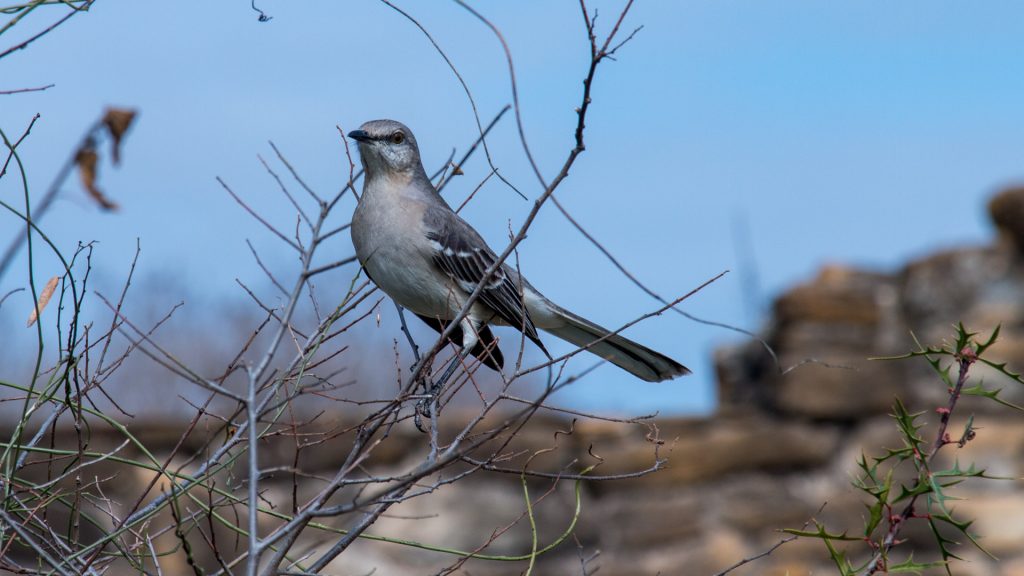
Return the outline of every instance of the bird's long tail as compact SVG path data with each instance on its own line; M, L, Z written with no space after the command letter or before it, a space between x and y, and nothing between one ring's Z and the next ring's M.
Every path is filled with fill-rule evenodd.
M670 379L691 373L688 368L666 356L617 334L612 334L606 329L559 307L551 306L555 313L563 322L561 326L553 327L541 326L544 330L577 346L582 347L646 381L657 382Z

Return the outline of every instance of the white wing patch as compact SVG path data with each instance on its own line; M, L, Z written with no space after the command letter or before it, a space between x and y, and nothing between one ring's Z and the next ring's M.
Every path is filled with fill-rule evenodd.
M433 258L438 267L453 279L458 287L467 294L473 293L481 283L487 270L497 262L497 257L475 234L470 238L464 234L440 233L431 232L426 235L434 254ZM532 340L539 342L536 330L524 304L520 286L514 284L504 264L493 272L484 285L484 289L479 297L479 301L489 307L506 323L522 330ZM473 246L474 242L483 246Z

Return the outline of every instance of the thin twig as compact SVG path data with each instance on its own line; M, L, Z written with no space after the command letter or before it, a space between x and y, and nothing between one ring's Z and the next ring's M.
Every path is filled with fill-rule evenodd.
M17 89L0 90L0 95L6 95L22 93L31 92L39 92L44 91L55 86L56 85L52 83L43 86Z
M50 32L78 13L83 12L88 10L95 0L86 0L83 6L79 7L73 7L70 12L43 30L33 35L21 42L0 53L0 59L1 59L14 52L25 48L29 45Z

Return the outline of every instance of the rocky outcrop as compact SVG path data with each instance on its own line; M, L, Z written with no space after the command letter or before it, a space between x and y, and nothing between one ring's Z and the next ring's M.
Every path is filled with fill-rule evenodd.
M857 458L900 444L889 411L895 396L934 425L934 408L945 403L946 389L923 360L872 360L902 354L914 347L913 335L924 344L951 338L955 322L986 333L1001 324L1003 336L989 355L1024 369L1024 188L997 195L989 207L1001 237L991 245L935 253L889 273L833 265L778 297L761 338L716 351L720 407L708 418L658 419L655 427L589 421L577 423L571 435L562 435L550 462L605 462L594 474L617 474L646 469L659 457L669 458L664 469L638 478L582 484L582 512L573 538L540 559L534 574L584 574L583 565L609 575L711 575L780 541L779 528L799 528L813 516L835 531L858 533L865 514L862 497L850 484ZM974 413L977 438L949 454L1011 480L966 482L958 488L957 513L977 521L972 527L998 562L964 545L954 575L1024 575L1024 459L1024 416L979 398L964 398L951 425L956 430ZM479 474L393 508L374 527L374 533L468 551L482 545L496 529L523 517L524 503L518 474ZM431 574L452 563L453 557L395 544L359 541L329 573ZM835 574L822 543L800 538L737 570L732 575ZM552 493L535 510L541 544L558 537L572 517L574 482L534 480L532 494ZM373 466L403 469L422 457L423 437L407 425L374 455ZM522 433L521 443L535 448L553 445L555 430L569 429L569 421L539 414ZM303 452L301 465L312 474L330 475L339 465L340 452L326 442ZM180 426L173 423L163 428L149 423L136 431L160 458L177 443ZM498 539L489 554L520 554L530 549L531 535L523 520ZM524 564L470 560L463 568L465 574L488 575L521 574ZM151 478L151 474L121 475L108 496L129 502ZM918 561L934 557L933 536L910 525L904 534ZM291 478L268 482L267 502L290 502ZM1024 387L1007 381L1005 399L1024 404ZM169 556L163 573L190 574L190 567ZM996 385L1000 377L977 365L975 374ZM264 466L274 466L277 452L267 445ZM104 462L96 466L96 475L114 474ZM105 440L94 435L91 448L101 450ZM287 451L280 451L281 466L292 465ZM460 418L449 411L444 417L452 425ZM866 554L866 545L857 543L850 550Z
M952 339L956 322L985 335L1001 325L1000 339L987 356L1021 371L1024 359L1024 189L1010 189L996 196L988 206L1000 236L992 245L952 249L930 255L888 274L836 266L825 268L811 281L792 289L776 299L771 320L763 335L764 343L746 343L716 352L722 414L758 412L785 421L837 426L839 448L828 462L802 475L775 476L798 496L792 507L811 515L815 504L829 503L818 517L838 531L861 528L864 510L847 480L856 473L853 463L861 454L880 455L883 448L901 445L888 412L895 396L933 425L937 419L934 409L945 404L948 390L925 361L873 359L901 355L916 347L915 341L934 346ZM961 549L970 562L958 563L954 574L1024 574L1024 483L1024 414L982 398L963 397L949 428L959 431L972 413L979 428L977 437L960 450L948 450L944 464L972 462L1007 481L967 481L959 490L965 500L955 506L961 517L978 519L971 528L982 537L980 542L1001 561L994 561L968 546ZM776 553L742 574L835 573L813 547L793 558ZM982 365L973 366L972 377L1002 390L1000 398L1019 404L1024 403L1024 387ZM906 533L920 560L933 551L934 538L924 530L909 529ZM763 531L773 523L769 520L759 526ZM719 494L720 488L704 488Z

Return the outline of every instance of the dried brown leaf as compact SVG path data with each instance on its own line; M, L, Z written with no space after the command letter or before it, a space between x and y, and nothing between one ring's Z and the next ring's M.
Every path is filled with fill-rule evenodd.
M27 327L31 327L36 321L41 314L42 310L46 307L52 296L57 286L61 276L54 276L47 282L39 296L38 301L35 307L32 311L27 322Z
M117 204L106 198L96 185L98 156L94 148L90 146L84 146L76 153L75 160L78 167L81 181L86 190L93 199L103 208L107 210L114 210L118 208Z
M452 171L452 175L455 176L459 176L464 174L463 170L461 168L457 163L451 162Z
M122 140L132 123L136 115L136 110L117 108L108 108L105 112L103 119L103 123L107 128L112 139L112 157L114 165L120 164L120 148Z

